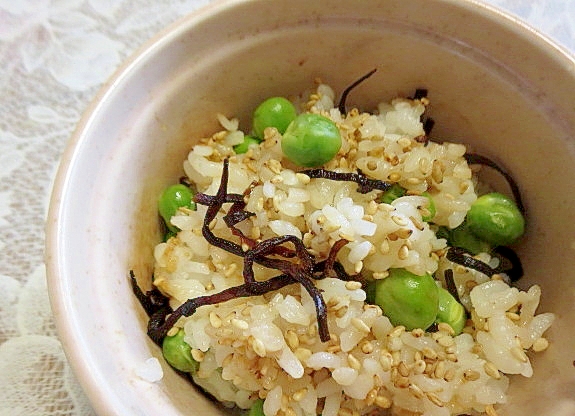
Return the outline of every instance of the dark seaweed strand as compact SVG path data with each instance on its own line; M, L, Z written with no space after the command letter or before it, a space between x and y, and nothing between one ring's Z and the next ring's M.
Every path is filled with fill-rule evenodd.
M346 105L346 101L349 94L352 90L374 74L378 70L375 68L355 81L344 90L340 98L338 105L339 110L342 115L347 113Z
M500 272L500 271L491 267L484 262L475 258L467 251L463 249L456 247L450 247L447 252L446 257L449 260L455 263L463 266L480 272L490 277Z
M169 299L165 296L156 288L152 289L152 290L145 293L141 290L137 283L133 270L129 271L132 289L134 294L142 306L146 313L150 317L159 310L169 306Z
M209 228L211 222L215 219L223 204L227 202L233 202L232 215L226 219L226 223L230 228L234 227L238 220L249 217L249 213L241 214L245 205L242 198L235 194L227 194L228 169L229 163L225 159L220 186L215 196L210 196L203 194L196 194L195 201L208 206L202 228L203 236L210 243L236 255L244 257L244 284L236 287L230 288L216 294L190 299L170 314L165 313L154 315L150 320L148 326L148 335L158 344L180 317L192 315L199 306L223 302L238 297L252 296L266 293L292 283L300 283L308 292L312 298L316 307L320 339L324 342L330 339L329 331L327 325L327 308L320 291L313 282L313 278L322 278L316 274L318 269L313 257L307 250L300 239L293 236L282 236L254 243L245 252L242 246L214 235ZM284 273L264 282L259 282L254 279L252 266L254 262L283 272ZM299 263L264 256L268 254L278 254L277 248L288 241L294 244ZM336 272L341 275L343 267Z
M391 183L375 179L369 178L358 169L357 173L348 173L336 172L320 168L316 169L305 170L300 172L311 178L320 178L337 181L343 181L354 182L358 184L357 192L364 194L374 190L387 191L392 186Z
M499 271L507 274L512 282L519 280L524 274L523 266L519 257L516 252L512 249L508 247L502 246L494 248L493 252L500 260L500 264L497 269ZM507 268L504 265L505 261L509 263L511 267Z
M417 88L412 98L414 100L420 100L427 97L428 93L428 90L425 88Z
M505 178L509 185L513 194L516 203L521 213L525 214L525 209L520 192L519 187L513 177L502 168L495 162L487 157L477 154L472 153L468 153L464 156L468 164L478 164L487 166L495 170L499 173Z
M446 288L449 293L455 298L458 303L462 303L461 302L454 279L454 274L452 269L448 269L444 271L444 276L446 284Z

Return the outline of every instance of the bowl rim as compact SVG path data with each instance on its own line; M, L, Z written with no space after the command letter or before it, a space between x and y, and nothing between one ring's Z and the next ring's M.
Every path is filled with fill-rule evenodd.
M58 335L72 370L94 409L99 414L115 414L116 407L107 399L107 392L90 373L92 363L85 360L72 335L76 327L70 313L74 309L70 298L66 295L68 280L61 278L65 275L66 263L62 251L62 242L59 230L65 220L64 209L69 197L69 180L74 171L76 160L86 139L86 132L105 106L107 98L112 95L139 65L195 25L222 12L253 0L213 0L166 26L137 48L124 60L98 90L82 114L64 149L52 186L45 228L45 253L44 260L46 268L49 297ZM520 18L493 5L477 0L434 0L440 3L445 3L473 13L480 13L498 26L512 27L515 33L526 36L541 49L547 49L547 53L567 65L575 65L575 55L570 51Z

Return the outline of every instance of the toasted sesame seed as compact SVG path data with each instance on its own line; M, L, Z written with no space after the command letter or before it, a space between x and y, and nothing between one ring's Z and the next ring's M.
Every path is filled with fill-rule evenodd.
M249 323L244 320L236 318L231 319L231 323L234 327L238 329L245 330L249 328Z
M312 354L312 353L310 349L300 347L295 350L294 353L299 360L303 362L310 358Z
M171 337L177 335L180 329L181 328L175 327L173 327L169 329L166 335L167 336Z
M483 367L484 370L487 375L497 380L501 378L501 375L496 366L491 362L486 362Z
M374 388L370 390L366 396L365 401L367 406L369 406L373 405L377 396L378 390L377 388Z
M392 215L391 218L397 225L402 226L407 226L408 224L407 220L404 218L400 216L396 215Z
M357 281L347 281L345 284L346 289L349 290L354 290L361 289L362 285L361 282Z
M444 407L445 403L444 403L440 400L438 396L433 393L428 392L427 394L426 392L426 397L435 405L439 407Z
M212 311L209 315L209 320L212 327L216 328L220 328L222 325L222 321L218 314L216 312Z
M444 377L446 369L445 366L445 362L443 361L439 361L436 366L433 373L434 377L438 379L442 379Z
M421 389L421 388L414 384L411 384L408 388L409 392L417 399L423 399L425 396L424 392Z
M468 369L469 370L465 370L463 374L465 380L470 381L475 381L479 379L480 378L480 374L479 372L474 370Z
M432 359L437 359L437 352L434 350L428 347L424 347L421 352L422 352L425 358Z
M529 360L523 349L520 347L512 347L510 351L513 356L518 360L526 364Z
M356 357L351 354L348 354L347 359L347 361L350 367L358 371L361 369L361 363Z
M437 343L438 341L438 344L444 347L450 347L454 345L454 341L452 337L448 335L446 335L438 338Z
M387 372L391 370L392 364L392 359L391 355L388 351L387 353L380 355L380 359L379 360L383 370Z
M311 180L309 176L305 174L297 172L295 176L296 176L296 178L300 183L304 185L309 184Z
M418 338L422 337L425 333L426 332L422 329L420 328L416 328L412 330L411 333L414 337Z
M370 341L366 340L364 340L360 345L360 347L361 351L365 354L369 354L374 351L374 347L372 343Z
M536 339L533 344L532 346L532 350L536 352L540 352L545 350L549 347L549 343L547 339L543 337L539 337L541 338Z
M438 325L438 331L447 333L448 334L452 337L455 333L454 328L453 330L452 326L447 323L444 322L440 322Z
M407 388L411 384L409 378L398 374L398 375L394 380L394 385L399 388Z
M385 396L380 395L375 398L374 404L379 407L383 409L388 409L390 408L392 404L392 400Z
M307 388L303 388L293 393L291 399L297 402L298 402L302 400L306 395L308 393L308 389Z
M288 330L285 334L285 338L289 347L293 350L297 348L299 345L299 339L297 334L292 330Z
M205 354L201 350L197 349L193 348L195 349L191 349L191 354L193 359L198 362L202 362L204 360Z
M401 361L398 366L398 372L401 376L408 377L410 373L410 370L404 361Z
M485 414L486 412L487 416L498 416L498 414L495 410L492 405L487 405L485 409Z
M356 274L359 274L362 270L364 265L363 261L360 260L354 264L354 270Z
M444 375L443 378L445 381L449 382L453 380L455 378L456 372L453 368L450 368L446 370Z
M387 335L392 338L400 337L406 330L405 326L401 325L398 325Z
M413 372L416 374L422 374L424 373L426 368L426 364L424 360L423 359L419 359L415 361L413 365Z
M351 319L351 322L354 327L360 331L365 333L369 333L370 331L370 327L362 320L359 318L355 317Z
M382 272L374 272L372 276L375 280L380 280L385 278L389 276L389 272L388 271L384 271Z
M379 247L379 251L383 254L385 254L389 253L390 249L389 241L388 239L384 239L380 244Z
M514 312L506 312L505 315L507 318L513 321L519 321L520 319L520 315Z
M398 257L400 260L404 260L408 258L409 254L409 250L408 246L404 244L404 245L401 246L398 252Z

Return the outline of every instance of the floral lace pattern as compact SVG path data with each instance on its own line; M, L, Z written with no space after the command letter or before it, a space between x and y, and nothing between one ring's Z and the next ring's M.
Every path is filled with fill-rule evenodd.
M169 0L162 2L151 0L0 0L0 131L0 294L0 415L91 415L93 411L70 370L57 337L48 299L43 261L44 241L44 223L53 179L64 147L82 113L97 90L128 55L163 27L213 0ZM569 50L575 51L575 0L488 0L492 4L512 12L553 38Z

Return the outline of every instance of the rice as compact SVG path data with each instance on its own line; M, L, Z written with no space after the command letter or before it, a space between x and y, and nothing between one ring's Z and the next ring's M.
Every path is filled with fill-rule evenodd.
M389 268L404 268L412 273L442 276L445 269L452 269L459 297L471 316L461 334L455 336L452 327L441 323L435 333L393 325L378 306L365 303L366 295L360 282L347 282L329 277L315 282L325 300L331 340L324 343L319 338L315 305L309 293L297 283L261 296L234 299L220 304L200 307L191 317L181 318L176 325L185 329L185 339L200 365L192 380L227 406L249 408L257 398L264 399L264 415L321 415L326 416L385 414L439 416L458 414L495 414L494 406L505 402L511 373L529 377L533 374L530 357L548 347L544 334L555 318L552 313L535 314L541 293L537 285L524 292L512 287L498 276L492 278L452 263L445 257L446 241L436 236L437 226L459 226L476 197L476 179L463 157L467 149L461 144L428 142L425 146L419 139L425 134L421 120L427 100L396 99L379 105L377 115L352 110L347 116L334 107L334 94L330 87L321 83L306 104L306 111L323 114L338 124L342 137L342 148L336 157L325 165L326 169L341 172L361 171L370 178L399 183L408 193L389 204L377 203L378 191L360 194L355 183L308 178L281 155L281 135L273 128L266 129L264 142L237 156L232 147L243 139L237 120L217 115L224 129L194 146L184 163L185 174L201 193L215 195L221 179L223 158L228 158L230 175L227 192L242 193L250 187L245 209L256 214L237 225L248 237L261 240L284 235L295 235L317 259L325 259L331 247L341 238L348 241L337 257L347 272L377 279L386 278ZM203 239L201 229L206 208L199 204L196 211L182 209L170 221L182 231L155 248L155 285L169 297L174 309L189 298L216 293L243 283L243 259L211 245ZM433 224L423 221L424 191L431 192L437 209ZM220 217L210 227L221 238L237 240ZM267 280L278 272L255 265L256 280ZM497 262L486 253L477 256L488 263Z

